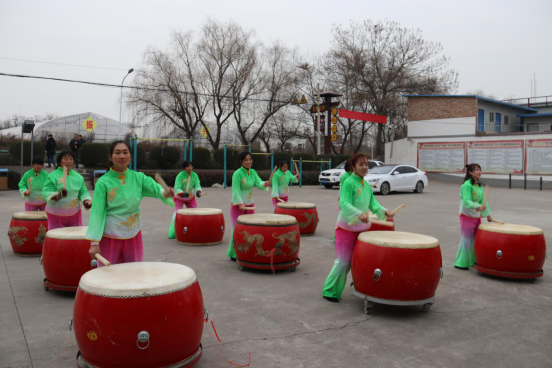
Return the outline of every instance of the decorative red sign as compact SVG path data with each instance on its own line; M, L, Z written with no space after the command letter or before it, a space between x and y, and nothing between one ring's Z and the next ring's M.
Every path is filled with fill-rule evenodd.
M364 121L369 122L375 123L386 124L387 122L387 116L367 113L357 112L343 109L339 109L339 114L340 118L345 118Z

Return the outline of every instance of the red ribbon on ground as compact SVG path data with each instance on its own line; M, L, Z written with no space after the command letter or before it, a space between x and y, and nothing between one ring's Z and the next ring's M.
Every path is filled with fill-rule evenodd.
M251 354L249 350L248 355L248 363L244 365L240 365L233 362L228 359L223 355L221 353L221 355L227 362L228 363L236 367L240 367L241 368L245 367L249 367L251 362ZM213 321L206 317L204 321L206 325L210 322L210 323L215 334L216 338L221 344L222 342L215 328ZM213 338L209 330L207 329L208 332L210 337Z

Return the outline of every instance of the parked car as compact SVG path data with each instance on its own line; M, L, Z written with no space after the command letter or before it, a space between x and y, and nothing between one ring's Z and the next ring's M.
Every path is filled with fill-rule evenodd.
M331 169L322 171L319 176L319 182L324 185L325 188L330 189L334 186L339 185L341 176L345 173L345 161L341 163L335 168ZM375 160L369 160L369 169L376 167L385 165L383 162Z
M428 179L426 173L410 165L386 165L372 168L365 177L365 179L369 184L374 185L373 192L385 195L393 191L404 190L412 190L417 193L422 193L424 189L428 186Z

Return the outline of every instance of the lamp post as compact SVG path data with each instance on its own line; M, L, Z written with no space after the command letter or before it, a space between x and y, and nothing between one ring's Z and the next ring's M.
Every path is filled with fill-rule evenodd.
M120 100L121 98L120 105L120 116L118 134L118 138L119 140L121 139L121 135L122 117L122 113L123 95L123 85L125 80L128 75L132 73L134 69L132 68L128 70L128 72L123 79L121 85L121 91Z

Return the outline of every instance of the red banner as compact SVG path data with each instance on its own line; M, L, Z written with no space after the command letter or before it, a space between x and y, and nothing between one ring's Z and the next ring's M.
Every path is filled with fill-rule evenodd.
M368 122L386 124L387 120L387 116L381 115L351 111L343 109L339 109L339 114L340 118L345 118L364 121Z

